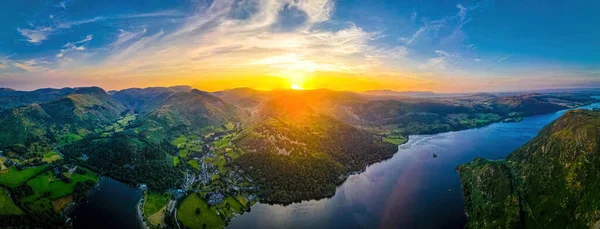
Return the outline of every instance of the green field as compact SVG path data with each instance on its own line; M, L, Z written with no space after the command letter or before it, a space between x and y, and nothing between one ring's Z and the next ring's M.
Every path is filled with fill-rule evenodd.
M132 114L127 114L125 117L120 120L117 121L117 123L123 126L129 125L127 124L131 121L132 121L136 120L136 116Z
M11 198L9 198L9 192L5 190L0 188L0 216L13 215L19 215L23 214L23 211L15 204Z
M224 148L229 146L229 142L231 138L231 135L228 135L224 136L220 139L219 140L214 142L214 145L218 148Z
M45 154L44 155L42 160L48 163L51 163L58 160L62 159L62 158L57 152L51 151Z
M189 165L198 170L200 169L199 164L197 160L189 160L188 163Z
M235 124L234 124L230 122L226 124L223 126L227 129L226 130L230 131L234 129L235 128Z
M79 135L71 133L68 134L63 136L62 136L58 138L60 146L61 145L62 145L74 142L83 139L83 137Z
M183 147L184 146L181 146L187 142L187 138L183 135L181 135L181 136L172 141L171 143L179 148Z
M1 174L0 175L0 184L2 184L12 188L15 188L22 184L42 171L43 171L46 166L37 166L39 167L34 167L25 169L21 171L18 171L15 167L11 167L7 173Z
M232 218L234 215L234 213L240 214L244 212L245 208L234 198L228 195L222 203L218 205L220 213L222 214L228 218Z
M179 151L179 156L182 158L186 158L188 156L188 152L190 152L186 149L183 149Z
M207 203L196 194L191 194L186 197L182 202L179 207L177 211L177 218L179 222L183 224L186 228L199 229L203 229L205 224L207 226L204 228L223 228L225 224L224 220L218 215L217 215L215 211L209 207ZM200 214L196 214L196 209L200 209Z
M400 145L405 143L409 140L405 137L400 135L391 135L384 138L383 141L386 142L396 145Z
M167 203L169 199L168 196L161 194L150 192L149 192L144 203L144 214L148 217L154 214L159 211L166 206Z
M51 172L47 172L35 177L26 183L33 189L34 194L23 198L22 202L29 208L37 212L42 212L53 208L51 200L67 196L73 193L77 182L82 182L88 180L98 181L98 177L96 174L86 169L86 174L79 174L75 173L71 175L71 183L66 183L56 179Z
M176 166L180 163L179 157L173 157L173 165Z

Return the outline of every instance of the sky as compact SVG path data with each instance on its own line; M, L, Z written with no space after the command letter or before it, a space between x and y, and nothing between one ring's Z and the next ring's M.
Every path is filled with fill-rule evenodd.
M262 90L289 88L346 90L359 91L378 89L447 92L511 91L554 88L600 87L600 15L596 12L600 5L600 1L538 1L484 0L480 1L422 0L417 1L381 0L104 0L95 1L75 0L48 1L26 0L4 0L0 12L0 86L24 90L49 87L99 86L109 90L136 87L189 85L209 92L238 87L249 87Z

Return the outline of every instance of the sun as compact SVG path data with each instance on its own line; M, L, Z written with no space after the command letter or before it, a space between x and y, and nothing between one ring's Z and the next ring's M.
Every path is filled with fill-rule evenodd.
M293 90L303 90L303 88L297 84L293 84L289 87Z

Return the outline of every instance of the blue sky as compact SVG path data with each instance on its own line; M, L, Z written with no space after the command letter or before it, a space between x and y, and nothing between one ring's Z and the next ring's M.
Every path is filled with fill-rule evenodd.
M84 86L95 85L110 89L164 85L187 84L206 90L215 90L245 86L266 89L285 87L289 84L300 84L306 88L324 87L339 90L391 89L396 90L428 90L444 92L483 91L506 91L568 87L600 87L600 29L596 29L600 16L595 12L600 6L599 1L470 1L296 0L224 0L215 2L206 0L148 1L123 0L87 1L77 0L55 1L25 1L7 0L0 12L0 87L31 89L43 87Z

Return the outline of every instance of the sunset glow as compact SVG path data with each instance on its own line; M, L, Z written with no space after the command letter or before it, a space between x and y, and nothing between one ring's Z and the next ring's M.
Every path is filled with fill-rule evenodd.
M296 84L292 84L290 88L293 90L303 90L303 88Z
M92 85L110 89L188 84L201 90L214 91L237 87L249 87L263 90L284 89L296 84L306 89L324 88L356 91L380 89L450 92L492 91L600 85L600 56L596 36L588 30L593 26L583 25L573 17L553 17L539 22L530 20L529 13L523 11L513 12L509 2L487 0L476 2L433 2L437 11L427 5L416 7L402 1L267 0L236 1L232 0L210 1L186 1L175 4L154 0L147 4L125 4L121 1L105 1L100 8L84 2L73 1L29 7L25 4L7 4L0 13L6 16L2 23L0 50L0 87L31 89L42 87L87 86ZM520 8L551 15L561 15L566 6L556 8L520 3ZM583 7L572 4L568 11L590 19L584 21L598 21L591 7ZM558 33L569 30L569 35ZM497 23L510 23L501 27Z

